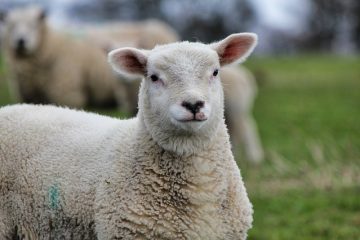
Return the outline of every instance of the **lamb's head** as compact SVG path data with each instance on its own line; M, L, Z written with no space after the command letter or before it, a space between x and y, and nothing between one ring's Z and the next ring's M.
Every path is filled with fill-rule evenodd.
M165 149L180 154L193 154L203 149L210 143L223 121L223 91L219 76L220 68L225 65L243 61L251 52L256 44L256 35L249 33L232 34L224 40L209 45L200 43L181 42L156 47L152 50L140 50L132 48L120 48L109 53L109 60L115 70L123 74L139 74L145 77L142 83L139 96L139 117L147 130L158 144Z
M14 9L5 14L3 18L4 24L4 32L5 42L9 50L13 53L15 57L25 57L30 56L36 52L41 44L43 39L46 28L45 24L45 11L41 7L37 6L29 6L27 7Z

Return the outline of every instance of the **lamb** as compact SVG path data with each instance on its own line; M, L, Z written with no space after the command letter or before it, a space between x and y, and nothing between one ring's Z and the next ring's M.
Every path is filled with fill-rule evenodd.
M89 105L100 106L116 106L117 103L126 109L127 103L126 90L122 83L117 82L117 78L111 68L107 63L105 54L90 43L83 41L75 40L64 34L52 30L46 23L46 15L42 8L37 6L31 6L27 7L15 9L6 14L5 18L4 49L5 57L9 70L9 76L13 94L17 101L28 103L50 103L77 108L82 108Z
M238 33L212 44L181 42L156 47L151 50L141 50L133 48L123 48L112 51L109 55L109 61L116 71L143 75L139 98L139 111L137 117L126 120L119 120L94 114L52 106L28 105L6 106L0 110L0 239L9 239L14 233L35 236L39 239L215 239L245 239L252 222L252 209L238 168L233 157L224 118L224 97L219 75L222 66L245 60L255 47L258 38L253 33Z

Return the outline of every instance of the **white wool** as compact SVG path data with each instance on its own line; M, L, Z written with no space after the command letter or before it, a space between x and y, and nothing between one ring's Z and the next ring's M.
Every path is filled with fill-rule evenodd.
M88 113L49 106L19 105L0 108L0 192L0 239L12 238L14 234L41 239L51 238L79 239L245 239L252 222L252 209L238 168L234 160L223 115L223 94L220 79L215 70L220 67L219 57L231 57L224 62L235 61L247 52L219 53L217 49L205 44L182 42L155 48L145 54L132 49L120 49L111 55L112 64L129 73L147 73L142 83L139 98L139 115L131 120L119 120ZM170 109L175 106L187 109L183 114L173 114ZM253 43L245 47L251 48ZM188 119L191 112L193 118Z

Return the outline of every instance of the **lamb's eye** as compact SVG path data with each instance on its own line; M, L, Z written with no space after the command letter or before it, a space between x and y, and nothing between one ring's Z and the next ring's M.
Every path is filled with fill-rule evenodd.
M150 77L153 82L155 82L159 80L159 77L157 75L153 74L150 76Z
M217 68L213 73L213 75L214 77L218 75L219 70Z

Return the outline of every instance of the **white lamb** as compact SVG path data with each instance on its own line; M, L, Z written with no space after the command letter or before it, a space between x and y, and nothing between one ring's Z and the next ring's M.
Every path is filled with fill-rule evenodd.
M0 112L0 240L20 235L41 239L205 239L245 239L252 222L252 209L238 168L234 160L224 119L223 91L219 76L220 68L225 65L245 60L256 44L256 35L248 33L231 35L222 41L208 45L200 43L180 42L157 47L150 51L127 48L112 51L109 55L110 62L116 70L132 74L144 74L139 97L139 112L136 118L128 120L119 120L88 113L51 106L21 105L3 107Z

